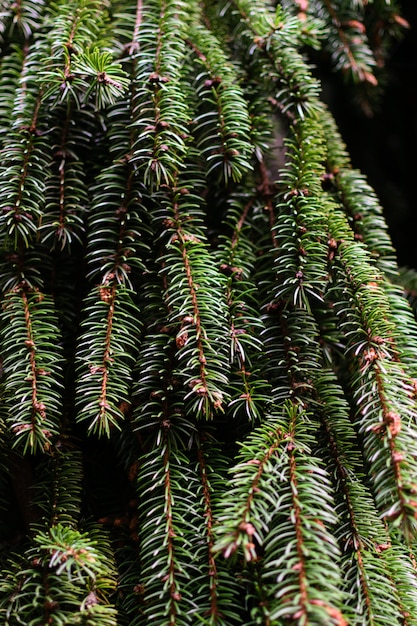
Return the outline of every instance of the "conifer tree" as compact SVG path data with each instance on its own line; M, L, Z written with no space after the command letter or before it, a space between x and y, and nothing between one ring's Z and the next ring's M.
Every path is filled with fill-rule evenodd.
M0 476L1 532L0 623L5 625L166 626L411 626L417 624L417 328L403 285L416 283L414 272L400 271L377 196L351 162L315 75L314 60L321 57L346 79L361 105L369 110L378 94L391 41L407 26L394 0L4 0L0 1L0 352Z

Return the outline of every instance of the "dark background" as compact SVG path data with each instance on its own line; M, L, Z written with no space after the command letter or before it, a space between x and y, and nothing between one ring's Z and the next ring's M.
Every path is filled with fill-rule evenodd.
M351 157L353 166L362 170L375 190L383 206L393 242L396 249L400 265L417 268L417 159L416 155L417 141L417 0L402 0L402 14L410 24L410 29L405 32L402 40L393 44L390 57L387 63L387 83L377 109L371 118L366 116L359 108L354 105L342 83L331 90L329 105L335 116Z

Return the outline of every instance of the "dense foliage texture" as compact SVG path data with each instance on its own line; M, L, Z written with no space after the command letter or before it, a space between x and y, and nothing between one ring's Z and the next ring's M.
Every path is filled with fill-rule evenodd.
M8 626L75 625L97 626L186 625L409 626L417 624L416 530L417 522L417 335L412 309L403 294L396 261L377 198L362 175L352 168L334 121L322 101L312 63L321 57L349 80L366 111L380 87L389 42L406 25L392 0L229 0L225 1L169 0L1 0L0 5L0 238L1 338L0 459L1 540L0 623Z

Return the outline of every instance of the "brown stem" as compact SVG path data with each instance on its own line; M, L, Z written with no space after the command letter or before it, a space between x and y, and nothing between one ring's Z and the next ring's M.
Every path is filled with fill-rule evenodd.
M343 47L348 62L348 66L354 74L355 73L360 80L368 82L373 85L377 85L377 80L372 73L363 68L357 62L351 49L348 38L340 23L337 13L332 4L331 0L324 0L328 11L332 19L332 22L338 33L339 39ZM359 26L363 28L362 22L355 22Z
M78 8L74 16L71 30L67 42L63 45L67 48L68 54L65 61L64 76L65 80L71 77L72 74L71 69L71 55L74 50L73 43L75 36L79 20L80 9Z
M38 396L37 379L38 371L36 359L36 346L34 338L29 301L26 291L22 290L20 292L22 298L24 311L25 322L27 334L27 338L25 342L29 352L30 373L32 406L31 409L31 427L33 433L37 423L37 415L43 420L46 418L46 408L43 402L39 400Z
M250 521L252 505L256 495L259 491L259 483L264 473L267 469L269 460L276 452L283 443L288 439L288 435L282 431L281 427L277 427L273 433L275 439L274 443L270 446L261 459L257 458L248 461L248 464L257 465L258 468L252 480L244 506L238 520L236 520L236 529L233 534L233 539L224 552L226 557L233 553L237 548L239 535L243 532L247 534L250 539L254 533ZM252 560L256 558L255 545L250 550Z
M174 538L176 535L172 518L172 495L171 490L170 467L169 448L166 444L163 458L164 468L165 509L166 524L167 532L168 571L169 589L170 596L169 607L169 625L176 626L176 603L182 598L177 588L174 552Z
M30 125L26 129L30 135L24 138L22 142L24 145L23 154L24 154L22 166L21 165L19 179L17 184L18 186L16 197L12 206L11 209L14 213L16 217L22 212L22 199L26 181L30 168L32 154L35 146L34 143L34 139L36 135L38 115L41 104L42 92L40 92L35 103L34 111Z
M193 323L195 327L197 348L199 365L199 379L195 386L197 387L202 396L207 398L208 394L208 390L206 370L206 365L207 361L205 354L203 342L204 332L199 306L196 286L193 277L192 270L187 250L187 242L190 238L183 231L181 225L181 217L178 202L173 203L174 222L176 230L176 235L178 240L184 268L186 275L189 290L191 297L193 316Z
M343 456L332 433L331 427L325 417L322 413L321 419L329 444L332 459L336 467L337 476L344 498L344 503L347 509L349 520L349 524L352 534L352 540L356 556L356 560L359 572L360 582L367 609L367 613L372 626L373 618L371 608L371 596L363 561L362 552L364 548L363 542L356 522L356 516L346 479L346 471L341 460Z
M296 542L298 559L297 570L299 583L300 595L299 603L303 615L308 621L308 611L307 607L308 601L307 578L305 560L304 539L303 534L301 514L301 508L298 497L298 483L296 470L297 466L297 462L295 456L296 448L293 444L290 456L290 481L292 496L295 524ZM289 427L289 437L294 438L295 436L296 420L294 411Z
M103 301L108 303L109 307L106 323L106 333L104 347L101 370L102 374L101 389L99 400L99 411L98 420L101 426L106 421L106 412L109 407L107 400L107 387L109 371L109 366L113 361L111 354L111 347L113 324L115 309L115 301L117 290L117 285L113 284L112 286L102 287L100 289L100 296Z
M204 513L206 522L207 538L210 590L210 617L218 617L219 613L217 599L218 594L217 591L218 582L217 567L213 552L214 541L213 532L213 526L214 522L211 499L211 493L207 473L208 471L204 452L201 445L198 450L198 458L200 471L200 475L203 487Z
M132 38L133 42L136 42L138 38L142 22L143 0L137 0L136 14L135 19L135 23L134 30Z

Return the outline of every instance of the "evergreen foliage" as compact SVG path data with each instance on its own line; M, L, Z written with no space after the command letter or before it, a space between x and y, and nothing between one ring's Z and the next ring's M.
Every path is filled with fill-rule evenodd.
M0 622L6 626L82 625L95 626L189 625L224 626L411 626L417 624L417 381L416 274L399 268L377 197L361 173L354 170L333 119L322 100L313 62L319 55L348 81L366 112L378 96L390 43L406 25L394 0L136 0L21 0L0 2L0 352L0 473L1 541Z

